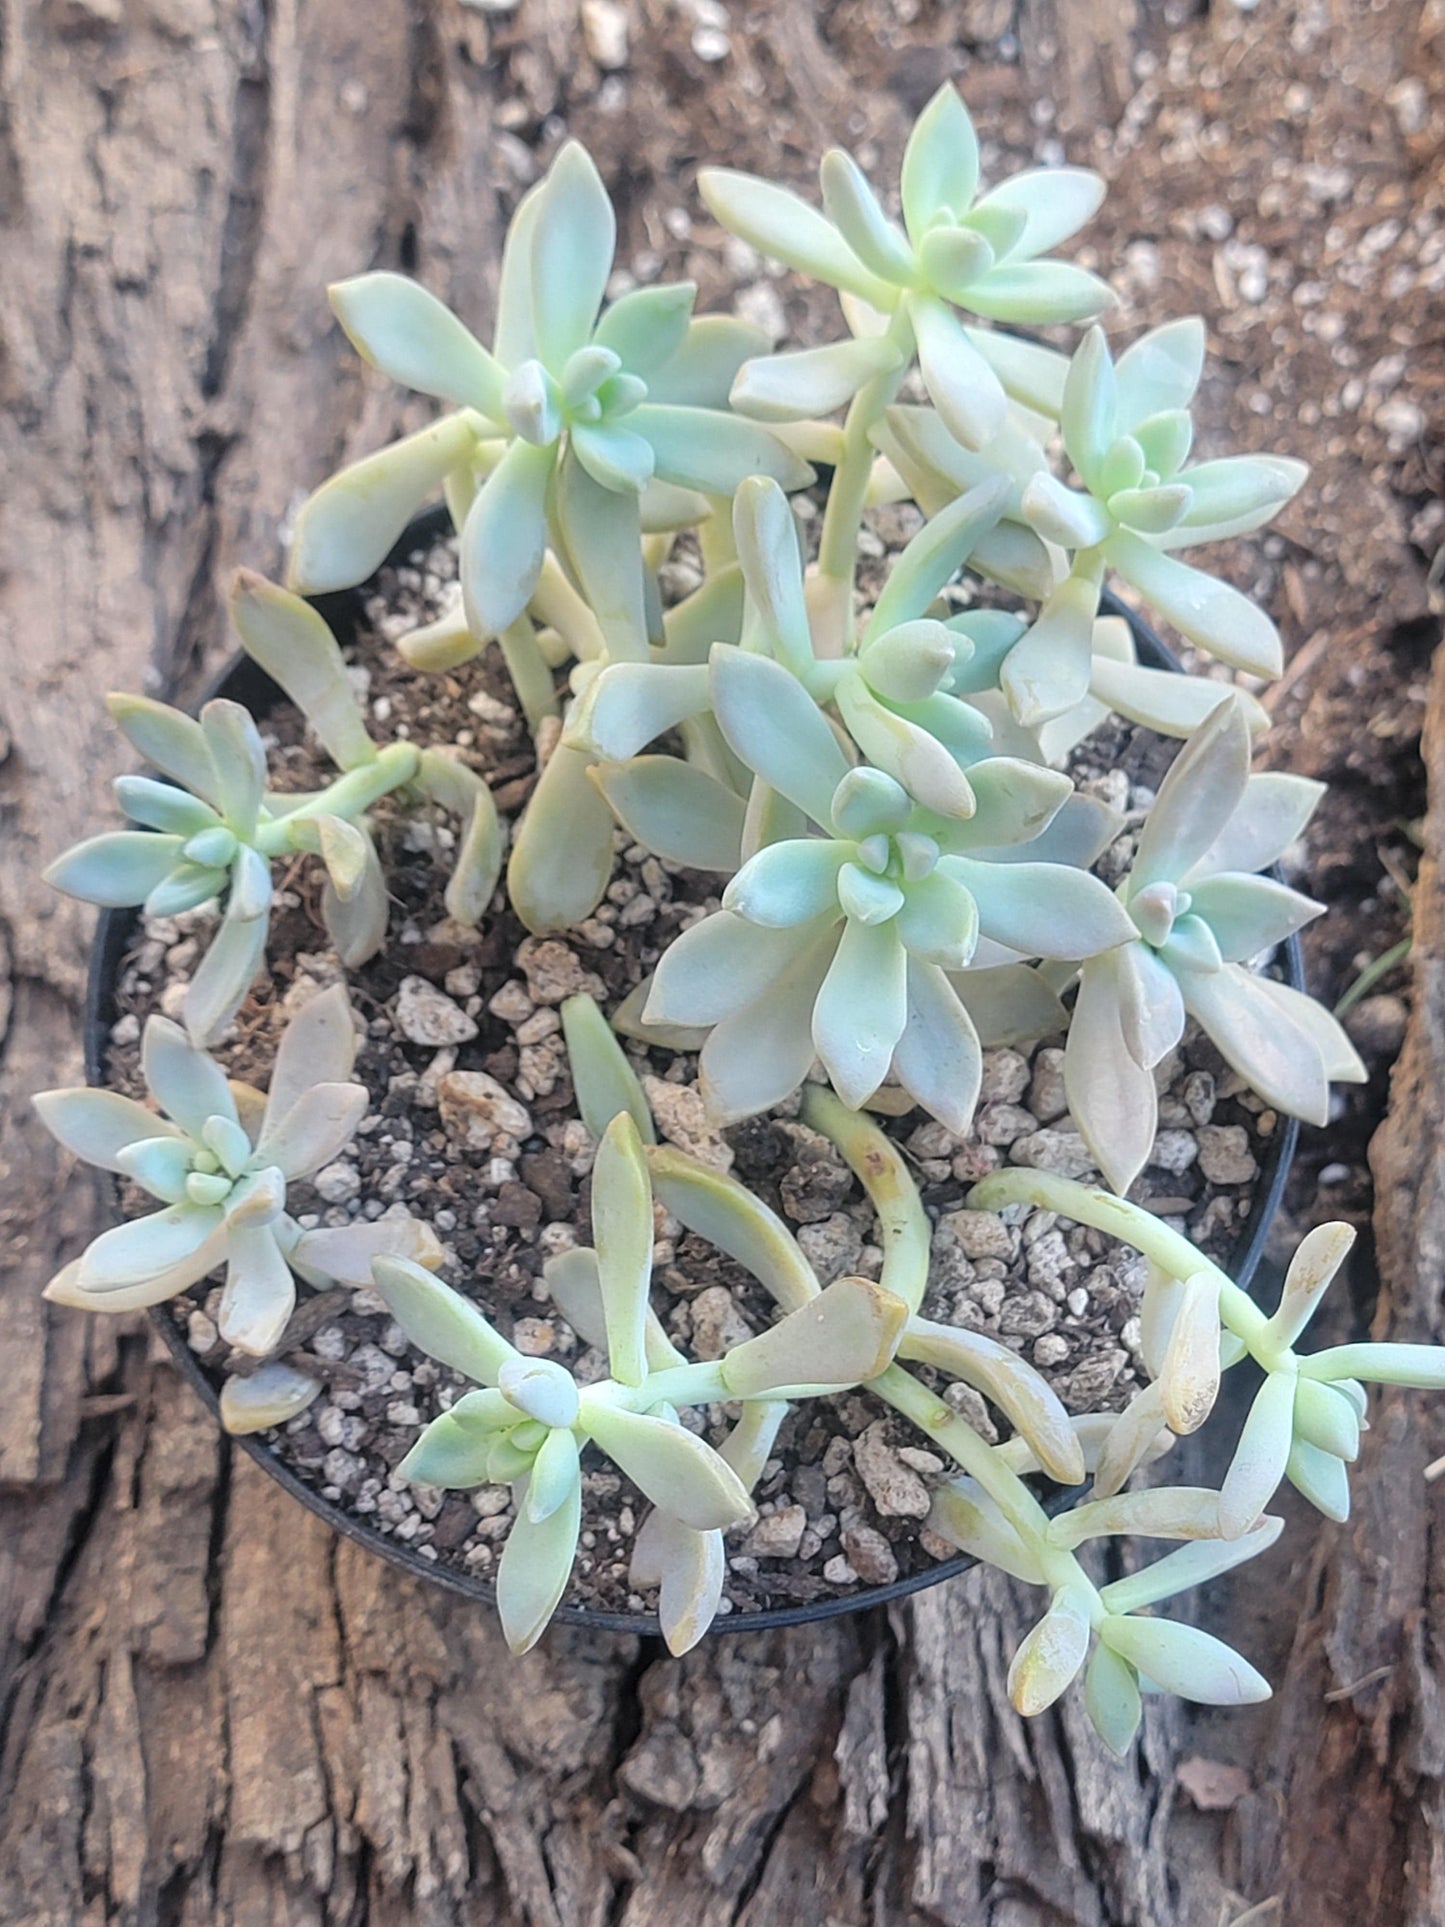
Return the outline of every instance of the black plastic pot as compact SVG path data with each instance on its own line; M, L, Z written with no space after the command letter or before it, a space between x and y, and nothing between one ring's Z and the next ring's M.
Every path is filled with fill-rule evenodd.
M290 1469L259 1436L244 1436L234 1441L293 1497L344 1536L414 1576L485 1604L494 1603L494 1590L487 1581L428 1561L325 1498ZM99 917L89 973L84 1040L87 1079L94 1084L104 1083L110 1030L115 1020L115 986L139 919L136 909L104 910ZM821 1620L890 1603L968 1571L978 1562L965 1554L894 1582L807 1604L718 1617L714 1631L775 1629ZM1297 1121L1284 1118L1267 1148L1248 1220L1227 1270L1245 1288L1256 1272L1290 1170L1298 1135ZM205 693L238 701L260 717L286 699L273 681L249 658L238 654ZM165 1305L151 1313L183 1376L219 1419L219 1394ZM655 1637L658 1629L653 1615L606 1612L564 1605L554 1615L558 1621L603 1631ZM353 640L362 620L365 588L312 599L344 647ZM1151 628L1113 595L1105 593L1104 611L1129 621L1142 662L1178 671L1180 664ZM446 510L440 507L414 520L387 560L399 566L451 528ZM1303 989L1303 958L1297 938L1281 948L1285 981Z

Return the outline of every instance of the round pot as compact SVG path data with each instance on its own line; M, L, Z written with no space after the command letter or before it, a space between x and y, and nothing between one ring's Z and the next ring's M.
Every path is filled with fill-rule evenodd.
M234 1441L294 1498L338 1532L415 1577L486 1604L495 1603L494 1587L486 1580L433 1563L322 1496L279 1459L259 1435L245 1435ZM85 1069L89 1083L103 1084L119 972L140 916L137 909L113 909L100 912L90 962L84 1028ZM968 1571L978 1562L961 1554L889 1584L799 1605L720 1616L713 1623L713 1631L778 1629L884 1605ZM1285 1118L1265 1150L1250 1213L1226 1269L1243 1288L1253 1279L1284 1190L1298 1138L1297 1120ZM286 697L249 657L239 654L227 664L201 698L224 697L241 703L260 718ZM220 1421L218 1392L165 1305L150 1313L184 1378ZM644 1637L658 1637L655 1616L562 1605L554 1615L558 1622ZM310 599L345 647L353 641L363 620L364 587ZM1178 671L1181 664L1145 621L1106 591L1102 611L1128 620L1141 662ZM439 507L413 520L386 561L395 567L451 528L446 509ZM1284 980L1297 989L1304 988L1303 957L1297 937L1280 947ZM1068 1494L1060 1490L1049 1509L1064 1505Z

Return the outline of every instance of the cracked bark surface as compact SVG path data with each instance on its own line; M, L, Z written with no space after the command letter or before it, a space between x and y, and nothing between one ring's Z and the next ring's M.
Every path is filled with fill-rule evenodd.
M1122 1772L1109 1764L1074 1706L1023 1728L1005 1704L1006 1661L1037 1602L1002 1578L976 1575L897 1611L783 1634L722 1636L676 1665L655 1645L555 1631L539 1653L512 1663L491 1619L338 1541L221 1441L139 1323L90 1321L44 1307L39 1287L103 1222L103 1198L29 1123L25 1093L80 1077L78 1023L91 915L42 888L40 863L93 825L118 756L98 696L197 676L224 648L217 589L236 561L271 567L285 514L336 463L425 416L364 376L329 324L321 284L364 265L412 265L464 314L486 314L506 173L496 55L506 43L512 87L545 116L583 69L575 0L529 0L497 25L449 0L355 8L308 0L3 0L0 193L10 266L0 283L0 432L7 496L0 534L0 945L0 1359L0 1922L55 1927L164 1922L166 1927L447 1927L767 1927L784 1920L852 1927L1142 1927L1216 1919L1218 1905L1171 1874L1173 1716L1152 1708L1140 1755ZM1437 1886L1438 1722L1394 1699L1361 1701L1389 1847L1415 1855L1394 1886L1424 1922ZM1113 111L1126 88L1134 7L1021 7L1025 62L1058 75L1075 122ZM739 65L789 101L799 148L816 148L860 85L818 36L810 10L783 5L738 32ZM1316 1745L1311 1681L1325 1664L1356 1677L1380 1647L1358 1588L1302 1658L1290 1744ZM1337 1706L1311 1795L1327 1833L1360 1736ZM1401 1281L1427 1205L1424 1177L1381 1230ZM1413 1488L1384 1462L1360 1535L1394 1531ZM1440 1071L1439 985L1413 1044L1420 1090ZM1425 1554L1390 1577L1389 1622L1434 1586ZM1279 1853L1302 1867L1308 1841L1256 1835L1255 1872L1268 1892ZM1424 1103L1389 1168L1427 1175ZM698 141L715 149L727 104L697 101ZM664 20L664 0L638 0L633 27ZM1407 1677L1429 1681L1422 1628ZM1393 1418L1371 1448L1404 1450Z

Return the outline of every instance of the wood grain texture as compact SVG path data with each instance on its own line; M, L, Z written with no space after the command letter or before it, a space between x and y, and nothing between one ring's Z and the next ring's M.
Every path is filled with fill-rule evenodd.
M102 1221L101 1194L28 1121L26 1093L79 1075L78 1021L90 917L39 885L40 862L93 825L120 759L98 702L104 689L194 681L225 649L218 595L233 564L272 567L285 518L322 474L424 414L364 374L328 321L323 282L367 266L413 266L465 315L485 316L501 224L526 172L515 109L535 128L576 99L584 135L606 115L573 0L533 0L494 15L444 0L4 0L0 112L0 442L6 507L0 522L0 1032L0 1696L0 1923L37 1927L439 1927L483 1920L501 1927L1058 1927L1188 1927L1218 1918L1217 1884L1181 1881L1173 1828L1174 1715L1153 1709L1140 1756L1122 1771L1107 1761L1074 1707L1023 1728L1006 1707L1006 1659L1037 1603L1005 1580L976 1575L898 1611L780 1635L720 1637L678 1664L649 1644L556 1631L526 1662L509 1661L492 1620L341 1543L221 1442L144 1330L48 1311L37 1291ZM1395 1664L1398 1684L1332 1710L1307 1791L1329 1846L1362 1747L1388 1830L1360 1847L1414 1921L1440 1917L1438 1724L1424 1615L1436 1583L1425 1553L1380 1572L1370 1547L1423 1521L1419 1442L1393 1408L1371 1439L1379 1479L1325 1619L1303 1644L1285 1732L1297 1754L1320 1747L1316 1683ZM888 92L829 45L810 6L760 7L734 30L736 75L705 93L686 75L657 100L647 164L614 180L636 240L677 189L662 170L729 141L729 85L768 90L791 164L856 117L894 142L919 78L901 65ZM1135 9L981 4L961 11L991 35L1016 26L1031 78L1050 75L1063 125L1084 126L1127 94ZM1445 992L1425 980L1403 1121L1380 1155L1402 1187L1381 1234L1401 1319L1425 1326L1430 1306L1409 1296L1414 1243L1444 1237L1424 1101L1441 1076ZM1267 1892L1286 1861L1306 1891L1311 1840L1253 1828L1251 1891ZM641 0L629 10L636 40L687 10ZM1278 1784L1294 1797L1303 1765L1282 1753ZM920 42L927 92L941 69Z

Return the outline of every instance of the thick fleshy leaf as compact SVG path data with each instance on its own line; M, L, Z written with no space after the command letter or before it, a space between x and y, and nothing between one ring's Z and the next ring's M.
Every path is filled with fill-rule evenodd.
M1069 808L1074 793L1068 776L1010 756L991 756L971 764L967 775L975 797L975 814L964 824L948 826L938 833L944 848L959 854L984 849L992 852L1017 848L1025 858L1071 861L1052 848L1046 849L1039 843L1064 810ZM1080 867L1086 867L1092 856L1085 856Z
M527 1481L524 1506L528 1521L540 1524L566 1503L579 1483L580 1448L575 1433L565 1429L553 1429L536 1452Z
M232 1374L223 1381L219 1402L222 1426L229 1436L244 1436L284 1424L311 1405L323 1390L322 1381L280 1361L273 1361L247 1377Z
M947 817L971 816L975 800L967 777L946 746L924 728L875 698L859 673L841 679L835 693L840 712L854 741L871 762L891 776L924 807Z
M1258 1703L1271 1696L1268 1684L1248 1662L1217 1638L1194 1628L1161 1619L1109 1616L1100 1627L1101 1640L1161 1689L1203 1704L1238 1705Z
M909 543L894 564L868 622L865 637L870 641L903 624L925 615L937 595L971 556L978 539L997 524L1007 503L1008 489L1004 479L994 476L971 487L931 519Z
M320 615L304 601L250 570L236 572L230 595L230 614L246 651L300 708L332 759L345 771L372 760L376 753L361 716L354 691L334 636Z
M45 882L69 895L105 908L126 907L144 903L152 891L166 879L181 860L183 837L144 831L121 831L102 834L79 843L50 864L43 874Z
M1093 627L1098 608L1098 585L1087 576L1070 574L1050 592L1034 622L1006 656L1000 670L1000 682L1014 717L1026 726L1040 723L1071 708L1087 694L1093 667Z
M1054 1703L1078 1675L1087 1657L1091 1635L1088 1594L1083 1588L1062 1589L1054 1595L1049 1611L1034 1627L1016 1650L1007 1675L1007 1689L1011 1705L1024 1716L1036 1715Z
M152 1142L181 1142L181 1134L177 1126L130 1098L113 1091L79 1087L36 1093L31 1100L48 1131L68 1150L88 1164L111 1171L121 1171L117 1154L130 1146Z
M576 459L599 486L611 492L640 494L652 479L654 464L653 450L648 442L623 424L604 423L595 425L578 425L571 430L570 445Z
M973 312L996 320L1032 327L1089 321L1113 306L1116 299L1106 283L1088 271L1068 262L1041 261L1002 265L994 268L970 289L968 305Z
M1070 488L1048 473L1042 471L1033 476L1021 495L1020 510L1031 527L1046 540L1070 551L1091 548L1106 539L1113 526L1110 512L1092 497Z
M908 297L908 310L915 332L920 369L929 395L947 429L968 449L983 450L1004 427L1008 400L997 374L973 343L957 315L935 296L916 294Z
M632 289L608 307L593 333L593 343L616 352L625 370L648 381L674 355L686 336L697 290L693 283L681 282Z
M1158 1385L1164 1416L1175 1434L1185 1436L1197 1430L1209 1416L1217 1399L1221 1373L1220 1275L1211 1267L1205 1267L1183 1281L1160 1367Z
M544 207L548 182L545 176L528 190L515 209L505 237L497 293L496 323L493 346L496 358L506 370L514 368L537 352L532 327L532 244L534 229Z
M849 339L823 347L751 360L741 368L730 397L732 407L752 419L765 422L793 422L829 415L848 404L865 383L897 366L898 351L883 339Z
M754 1509L739 1476L712 1447L677 1423L661 1417L629 1411L599 1399L583 1397L582 1428L653 1503L695 1530L723 1529L747 1519Z
M416 1263L383 1256L375 1261L372 1274L374 1286L409 1339L428 1356L482 1385L495 1386L502 1365L519 1353L495 1331L477 1307Z
M1104 179L1089 170L1061 166L1023 171L1000 184L980 200L972 214L981 218L1003 210L1024 216L1023 230L1010 251L1010 260L1027 261L1056 247L1087 223L1102 204L1106 191Z
M731 387L743 363L767 352L773 343L770 334L732 315L712 314L692 320L682 345L656 374L648 379L649 397L653 402L720 410L727 408Z
M958 646L958 635L943 623L930 618L918 618L878 634L859 651L859 666L871 690L883 699L903 703L924 702L951 679Z
M1322 913L1325 907L1270 877L1224 874L1200 880L1190 888L1193 913L1203 918L1213 932L1225 962L1244 962L1270 949Z
M1242 799L1249 774L1250 738L1247 717L1242 704L1235 700L1219 706L1177 756L1146 819L1130 876L1129 896L1156 882L1178 882L1215 843Z
M559 744L547 761L515 834L506 878L510 903L528 929L536 935L569 928L588 917L603 895L612 874L614 819L606 800L589 779L587 755Z
M1130 943L1112 954L1117 957L1120 1025L1125 1045L1134 1061L1151 1072L1183 1038L1187 1017L1178 983L1169 967L1144 943Z
M812 1030L814 1046L842 1100L852 1108L859 1108L884 1080L907 1021L907 955L895 931L887 924L871 925L848 920L814 1006Z
M837 925L824 922L823 928L814 925L811 934L788 932L789 938L803 937L793 956L761 996L720 1020L703 1045L699 1064L700 1084L710 1116L720 1124L731 1124L783 1101L805 1080L814 1063L812 1016L817 997L838 945ZM771 934L745 924L755 938Z
M1120 429L1126 433L1163 411L1187 409L1195 394L1202 374L1206 342L1204 322L1198 317L1187 317L1170 322L1143 335L1118 358L1116 377Z
M824 154L820 169L820 180L826 212L855 255L882 280L905 286L913 275L914 258L902 234L886 216L866 178L850 155L837 147Z
M626 1111L645 1144L655 1143L656 1135L650 1110L636 1073L597 1003L583 992L564 1000L560 1013L579 1112L595 1138L601 1139L616 1115Z
M861 263L841 235L823 215L789 191L752 176L726 169L706 168L698 175L698 188L707 207L724 228L763 253L823 283L856 294L872 306L887 309L890 290Z
M573 748L584 748L607 763L623 763L685 720L707 709L709 698L709 672L705 665L675 665L653 662L614 662L603 668L588 685L569 716L565 738Z
M710 495L730 495L750 476L769 476L789 491L805 487L812 477L812 469L793 455L775 435L748 421L712 410L648 401L627 417L629 425L652 445L658 475L666 481Z
M1008 1347L980 1333L914 1317L899 1347L899 1357L927 1364L973 1386L996 1405L1027 1440L1047 1474L1062 1483L1077 1484L1085 1477L1085 1457L1062 1403L1046 1380Z
M720 644L711 654L712 709L731 748L760 778L822 825L829 822L833 792L849 769L836 737L811 696L788 670L768 659Z
M1249 1532L1234 1540L1203 1540L1188 1544L1139 1570L1104 1587L1101 1595L1111 1614L1122 1615L1135 1612L1203 1584L1247 1562L1272 1546L1283 1532L1283 1519L1267 1515Z
M1445 1347L1404 1343L1367 1343L1339 1347L1301 1362L1302 1371L1325 1382L1354 1379L1426 1389L1445 1389Z
M1043 1585L1046 1579L1036 1552L1028 1546L994 1503L972 1478L960 1477L934 1490L927 1522L930 1529L962 1551L1028 1584Z
M690 1230L710 1242L756 1276L786 1313L818 1296L819 1284L810 1264L783 1220L737 1180L665 1144L646 1153L656 1198Z
M1264 989L1262 980L1240 965L1228 965L1216 972L1186 971L1178 973L1186 1009L1200 1024L1230 1064L1260 1096L1275 1107L1321 1126L1329 1120L1329 1080L1317 1041L1291 1011Z
M1111 710L1160 734L1183 738L1190 737L1221 704L1232 697L1243 704L1252 737L1259 738L1268 726L1268 714L1252 696L1225 683L1105 658L1094 654L1089 695Z
M1071 359L1064 384L1060 413L1060 424L1069 458L1088 486L1094 486L1118 431L1117 378L1103 331L1095 327L1088 331Z
M599 486L570 453L560 466L556 511L572 568L585 599L599 625L611 662L646 662L648 654L648 627L640 546L640 508L636 497Z
M41 1294L50 1302L81 1310L118 1314L148 1309L184 1292L215 1269L225 1258L228 1234L225 1225L217 1221L208 1239L175 1266L125 1286L87 1290L82 1283L83 1256L67 1265L49 1281Z
M915 244L921 240L935 214L945 211L960 219L971 206L978 183L980 162L977 135L967 110L953 82L947 81L938 89L916 121L905 148L901 177L902 202L908 231Z
M216 1115L237 1122L235 1099L224 1072L170 1020L159 1015L148 1018L142 1038L142 1067L146 1085L166 1116L174 1120L190 1138L200 1143L207 1120Z
M447 475L467 463L478 442L475 418L449 416L339 471L310 496L295 518L286 577L287 586L301 594L314 595L354 586L375 573L419 507L440 490Z
M1089 959L1083 967L1065 1048L1064 1072L1069 1111L1094 1160L1114 1190L1123 1196L1149 1159L1157 1124L1157 1096L1152 1072L1139 1062L1124 1040L1121 1011L1121 976L1126 945Z
M1324 1517L1342 1524L1349 1518L1351 1507L1348 1471L1346 1464L1337 1456L1323 1451L1303 1438L1296 1437L1286 1465L1286 1478Z
M755 1002L822 933L813 929L765 930L723 910L686 929L661 955L643 1021L690 1025L715 1025Z
M419 1218L387 1215L373 1221L361 1220L335 1227L323 1227L303 1232L290 1254L294 1268L309 1281L314 1277L362 1289L373 1286L373 1266L378 1259L402 1260L432 1272L440 1267L444 1257L443 1247L430 1226Z
M219 826L219 819L211 806L174 785L141 776L124 775L115 779L113 788L117 803L131 820L148 828L187 838Z
M742 1399L774 1393L787 1394L787 1388L820 1385L840 1387L870 1381L891 1363L908 1317L908 1308L898 1296L861 1277L842 1277L761 1334L732 1348L722 1359L722 1377L731 1394Z
M574 1247L546 1261L543 1272L552 1300L584 1343L603 1353L607 1350L606 1326L596 1253L587 1247ZM645 1346L649 1371L655 1372L688 1362L667 1335L655 1313L649 1308L646 1321Z
M497 1571L497 1606L505 1639L512 1653L521 1655L532 1648L544 1632L566 1588L574 1563L581 1519L581 1483L579 1477L565 1497L542 1521L529 1517L524 1495L506 1542Z
M1127 1755L1142 1718L1142 1703L1137 1672L1129 1663L1101 1642L1095 1648L1085 1675L1085 1706L1091 1722L1099 1736L1115 1755L1121 1758Z
M218 698L205 704L200 715L202 729L216 772L219 808L228 825L243 837L252 834L265 790L266 772L265 751L254 720L241 704Z
M554 446L540 447L517 438L512 443L475 498L460 535L459 558L464 604L469 625L480 638L500 634L523 612L536 587L547 542L546 498L555 460Z
M757 852L734 876L723 895L724 909L766 928L792 928L839 911L839 870L853 855L851 843L813 838L774 843Z
M913 959L925 964L956 971L965 969L972 958L978 935L978 913L972 896L963 885L937 869L931 875L908 886L897 920L898 935Z
M1193 496L1186 484L1176 483L1156 487L1122 490L1109 497L1109 512L1119 523L1146 536L1162 536L1178 526L1187 512Z
M940 865L968 887L978 904L981 932L1022 955L1077 962L1135 937L1134 927L1113 895L1096 877L1058 865L1029 862L992 863L965 856L946 856Z
M1281 1347L1292 1346L1300 1336L1356 1241L1355 1227L1339 1222L1317 1226L1300 1242L1289 1264L1278 1307L1269 1322L1271 1341Z
M415 782L425 796L460 819L460 831L445 896L446 911L457 921L473 928L482 919L496 890L502 862L503 831L488 783L461 760L461 751L445 746L422 751Z
M731 873L739 867L745 814L744 803L732 790L694 765L672 756L637 756L626 762L598 765L590 775L628 834L665 861L696 869Z
M442 1413L425 1428L398 1467L399 1475L409 1481L448 1490L467 1490L490 1482L490 1462L493 1438L470 1427L451 1413Z
M679 1658L700 1641L716 1616L726 1572L725 1544L720 1531L697 1532L658 1509L648 1515L637 1535L630 1570L631 1585L659 1587L658 1622L670 1654Z
M1294 1409L1294 1436L1341 1461L1352 1462L1358 1457L1361 1429L1359 1416L1349 1398L1324 1382L1302 1377L1297 1380Z
M222 1219L219 1208L181 1204L113 1227L96 1238L81 1257L76 1277L76 1289L101 1296L181 1268L207 1245Z
M242 919L226 916L188 987L183 1007L187 1031L198 1044L214 1043L235 1016L262 964L268 933L268 921L264 916Z
M578 1422L579 1396L576 1382L564 1367L549 1359L519 1356L504 1362L498 1377L498 1388L509 1402L527 1417L548 1428L570 1428Z
M1306 464L1285 458L1258 456L1240 456L1194 465L1177 478L1191 490L1191 501L1180 525L1180 532L1209 530L1208 537L1196 532L1194 539L1200 540L1250 532L1266 523L1303 485L1309 472Z
M1320 1055L1326 1077L1331 1081L1363 1083L1368 1081L1368 1071L1338 1020L1318 1001L1284 983L1250 972L1252 994L1262 997L1282 1011L1289 1025L1309 1035Z
M185 789L215 807L219 800L215 768L200 723L180 711L152 699L123 693L111 693L106 696L106 710L130 743L152 768L173 779Z
M377 853L370 836L364 836L363 867L348 896L343 898L328 875L323 891L321 908L324 925L342 964L350 970L358 967L380 951L385 938L389 914L389 896Z
M1219 1538L1219 1494L1211 1487L1162 1485L1084 1502L1057 1516L1048 1527L1048 1542L1069 1551L1096 1537L1115 1536L1174 1538L1193 1541Z
M1282 1481L1293 1440L1294 1412L1296 1382L1292 1373L1280 1372L1269 1374L1252 1404L1219 1496L1220 1535L1233 1539L1250 1529L1268 1504Z
M626 1385L642 1385L647 1375L645 1332L651 1274L653 1234L651 1190L641 1136L630 1113L625 1110L614 1116L600 1140L592 1176L592 1225L608 1341L609 1366L614 1378Z
M893 1052L892 1075L914 1100L956 1134L965 1132L971 1123L981 1082L983 1050L971 1015L942 970L910 956L907 968L907 998L905 1027Z
M311 1085L280 1118L269 1120L256 1147L257 1156L281 1169L288 1180L306 1177L337 1158L353 1136L371 1101L366 1087L360 1084L319 1082Z
M530 272L532 327L538 355L559 376L567 359L590 338L612 266L616 236L615 215L594 163L577 141L569 141L560 151L545 180L542 199L532 225Z
M749 478L738 488L733 507L733 531L746 589L773 649L796 674L811 666L813 658L796 524L782 489L769 478Z
M253 1356L263 1357L275 1349L295 1308L296 1292L293 1275L278 1246L273 1229L267 1225L231 1225L227 1245L227 1268L217 1321L219 1335L228 1344Z
M1183 880L1191 888L1195 879L1223 872L1254 873L1277 861L1305 829L1325 792L1325 785L1307 778L1272 771L1249 776L1242 797L1213 844Z
M978 967L953 975L950 980L969 1013L984 1048L1037 1042L1041 1038L1064 1033L1069 1021L1056 994L1036 970L1021 964L1006 964L988 968Z
M1273 621L1255 604L1231 586L1151 547L1142 537L1121 529L1104 546L1108 560L1182 635L1222 661L1263 678L1277 676L1283 667L1282 645Z
M1059 419L1070 358L1056 349L996 329L968 328L969 339L994 369L1010 398L1047 420Z
M415 281L399 274L377 271L333 284L327 291L330 304L347 335L365 361L405 387L468 407L500 421L504 370L441 301Z

